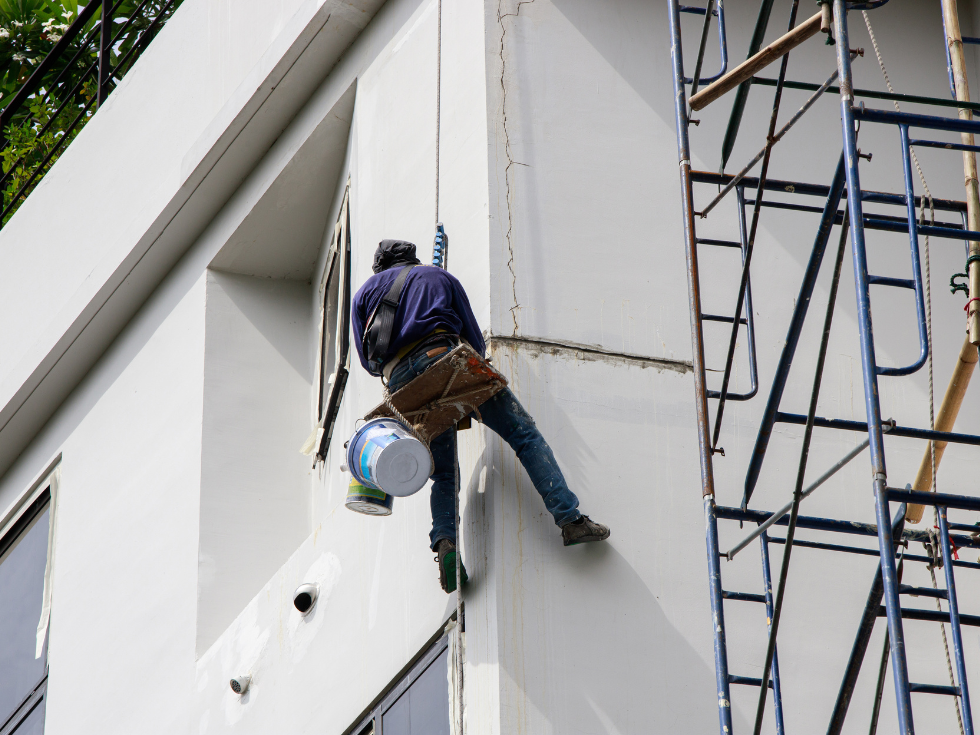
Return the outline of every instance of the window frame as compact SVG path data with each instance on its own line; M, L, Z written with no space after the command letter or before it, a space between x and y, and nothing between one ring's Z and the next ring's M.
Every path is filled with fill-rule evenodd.
M34 521L47 510L54 513L50 480L43 483L40 491L32 490L27 496L37 492L36 496L18 510L0 538L0 564L4 557L22 537ZM48 680L48 651L46 642L44 649L44 673L32 689L10 713L0 713L5 719L0 722L0 735L13 735L45 700Z
M389 683L378 697L361 714L353 725L344 731L343 735L383 735L383 716L415 682L439 656L449 648L449 638L452 633L446 629L455 619L455 612L438 632L431 637L422 648L412 659ZM450 701L450 717L452 717L452 705Z
M351 260L350 207L350 181L348 180L342 201L321 283L323 291L321 303L320 326L320 340L317 362L316 378L317 384L316 393L317 429L314 454L318 461L324 461L330 442L349 374L350 358ZM336 295L338 309L336 331L333 335L328 334L328 317L331 294L330 284L335 268L339 268L338 280L339 291ZM335 341L335 365L327 384L330 394L325 407L323 402L324 394L325 361L328 354L328 347L331 339Z

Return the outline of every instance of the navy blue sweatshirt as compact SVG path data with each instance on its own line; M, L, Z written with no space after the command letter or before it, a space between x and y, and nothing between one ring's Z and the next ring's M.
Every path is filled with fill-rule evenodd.
M455 277L440 267L418 265L410 272L405 283L395 318L390 347L384 361L388 361L404 346L425 338L437 329L461 336L481 355L485 353L485 343L463 287ZM368 365L361 346L366 321L388 291L404 266L395 266L370 277L354 296L352 307L352 325L354 341L361 364L367 371Z

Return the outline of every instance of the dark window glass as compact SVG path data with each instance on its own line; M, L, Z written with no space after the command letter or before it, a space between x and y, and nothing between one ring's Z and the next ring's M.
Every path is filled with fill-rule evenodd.
M46 652L35 660L36 632L41 610L48 540L49 512L45 509L35 517L12 545L0 558L0 723L1 725L34 689L45 674ZM37 708L16 732L20 733L40 733L43 729L43 705Z
M382 732L386 735L450 735L448 673L448 649L445 649L412 683L409 687L384 714Z
M339 316L340 274L340 264L342 259L339 253L335 253L328 265L329 275L324 291L323 331L321 350L320 399L319 418L323 416L328 404L332 388L330 381L337 367L337 335Z

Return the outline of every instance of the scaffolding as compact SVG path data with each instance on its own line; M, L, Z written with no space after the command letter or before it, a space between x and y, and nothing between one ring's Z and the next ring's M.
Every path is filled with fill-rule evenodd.
M939 420L926 429L883 419L878 394L878 377L903 378L926 366L932 343L928 285L920 260L920 236L965 241L967 260L969 337L961 355L968 378L976 363L978 284L980 280L980 215L975 204L976 182L973 136L980 128L970 114L980 106L967 100L961 45L979 40L960 37L955 0L943 0L943 17L952 100L855 89L850 66L856 52L848 44L848 11L871 11L889 2L824 1L816 15L797 24L798 0L793 0L786 35L762 48L774 0L762 0L746 62L729 71L723 0L708 0L704 8L668 2L682 209L692 333L694 378L720 733L733 734L731 685L758 687L759 694L753 732L759 735L771 689L776 733L785 732L776 641L793 546L877 557L878 565L827 727L828 734L840 733L877 617L887 618L886 641L880 664L871 730L875 730L888 663L894 686L900 734L913 734L912 692L954 697L962 733L974 735L961 626L980 626L980 616L959 613L954 569L980 569L980 564L954 558L954 548L980 548L975 526L949 522L946 509L980 510L980 498L924 491L911 483L904 488L889 486L885 460L884 434L925 440L929 480L946 443L980 446L980 436L938 430ZM714 455L723 453L719 439L726 402L751 400L759 390L750 272L760 213L766 207L821 215L748 465L741 505L724 507L716 502ZM817 405L843 262L848 245L853 260L866 422L817 416ZM752 83L776 87L765 147L738 175L692 170L689 132L693 110L705 110L724 93L738 88L721 149L723 170L733 149ZM839 93L843 147L830 185L768 178L770 155L779 138L825 93ZM834 226L841 229L807 415L782 412L781 402ZM801 515L799 502L861 453L869 448L876 520L874 524ZM914 295L918 357L908 365L888 368L877 364L871 317L871 286L911 291ZM749 507L776 424L803 425L803 445L792 501L774 513ZM769 625L763 678L739 676L729 672L724 607L726 599L765 604ZM971 201L969 167L966 202L915 196L913 179L914 147L951 149L974 161ZM909 682L902 619L937 621L949 625L953 650L947 657L952 685ZM857 129L860 124L897 127L904 180L897 193L861 189ZM698 248L738 248L742 265L733 316L703 313ZM822 31L835 46L838 70L822 85L786 80L790 50ZM805 489L803 481L813 428L865 433L866 440ZM911 273L906 279L870 274L864 235L869 229L908 234ZM755 540L760 544L764 594L728 591L722 585L722 559L730 559ZM707 388L703 324L707 320L732 325L720 390ZM738 236L731 239L699 238L696 223L733 190L738 214ZM680 14L704 16L693 77L685 77ZM958 117L902 113L855 104L855 97L911 102L958 110ZM747 341L751 390L741 394L730 391L737 340L742 333ZM924 564L943 573L945 586L926 588L902 584L902 569L906 564ZM784 88L813 91L813 96L781 130L775 129ZM722 551L718 529L720 520L757 526L729 551ZM712 23L717 29L721 70L709 77L700 76ZM908 529L922 505L936 508L937 530ZM956 144L912 137L912 130L961 132L964 143ZM902 606L902 598L911 595L946 601L945 611ZM695 205L694 184L709 184L717 194L698 211ZM824 543L795 539L798 527L839 536ZM769 545L783 544L781 567L774 586L769 561ZM877 551L845 542L854 536L877 537ZM866 203L898 208L894 214L864 213ZM776 79L757 77L757 71L779 61ZM928 555L907 554L908 541L926 544ZM767 192L787 192L793 201L767 199ZM917 217L917 208L935 212L929 224ZM786 526L783 538L769 537L768 528ZM746 175L761 161L758 177Z

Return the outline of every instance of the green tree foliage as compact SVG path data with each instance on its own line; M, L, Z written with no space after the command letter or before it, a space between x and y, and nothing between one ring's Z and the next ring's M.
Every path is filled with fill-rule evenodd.
M66 50L49 66L25 103L11 114L6 111L11 102L86 7L75 0L0 0L0 109L5 109L2 146L0 150L3 177L0 181L1 211L9 209L0 223L4 224L95 112L97 104L101 8L97 9ZM110 61L111 73L106 88L107 93L114 88L182 0L106 0L112 9Z

